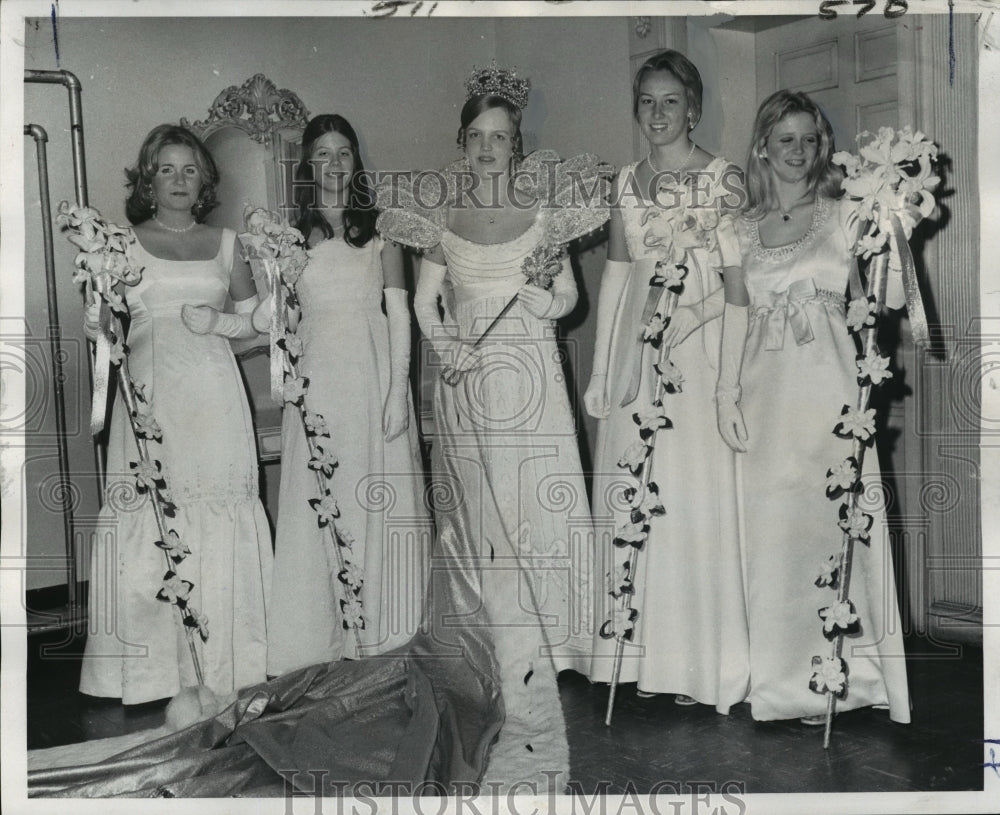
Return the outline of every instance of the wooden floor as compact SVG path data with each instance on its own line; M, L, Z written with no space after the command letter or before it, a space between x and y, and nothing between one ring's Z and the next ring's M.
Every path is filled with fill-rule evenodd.
M737 793L952 790L982 790L983 667L981 650L964 646L958 655L918 639L907 641L908 667L914 719L910 725L893 725L884 711L862 710L837 716L831 749L822 749L822 728L809 728L796 721L765 723L753 722L747 705L739 705L726 717L705 706L679 707L670 695L640 700L631 684L621 687L612 728L603 724L608 689L567 671L559 677L571 748L572 777L581 792L676 791L683 793L712 791ZM164 701L124 708L117 700L100 700L77 693L82 641L65 639L58 631L29 637L27 720L29 749L124 734L163 724Z

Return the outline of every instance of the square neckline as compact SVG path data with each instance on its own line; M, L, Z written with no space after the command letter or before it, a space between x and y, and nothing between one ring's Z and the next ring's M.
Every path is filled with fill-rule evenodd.
M648 159L644 158L626 165L622 170L627 170L635 181L635 185L639 192L638 196L630 196L635 198L641 206L648 208L653 207L658 207L662 209L671 209L668 207L663 207L659 205L655 199L651 200L642 193L642 188L638 181L636 171L640 164ZM703 168L693 168L682 171L686 174L712 171L714 176L717 172L711 170L712 166L718 162L722 162L723 166L728 166L733 163L723 156L714 156L710 162ZM681 182L679 186L687 186L685 182ZM619 192L619 198L623 197ZM654 178L656 174L654 170Z
M817 194L814 199L809 228L800 237L791 242L774 246L765 246L761 240L758 220L747 219L751 227L751 236L753 247L759 256L770 258L778 256L785 257L793 254L813 237L828 213L830 198Z
M150 257L163 262L174 263L202 263L215 261L223 254L225 249L227 228L222 227L218 250L211 258L182 259L166 258L154 254L147 249L142 243L137 233L135 236L135 240L140 249Z
M518 235L505 241L489 243L477 242L460 235L452 230L446 225L443 230L445 232L465 243L477 247L500 247L509 245L518 242L524 238L541 224L541 214L544 208L543 206L539 206L536 211L535 216L531 224L523 231Z

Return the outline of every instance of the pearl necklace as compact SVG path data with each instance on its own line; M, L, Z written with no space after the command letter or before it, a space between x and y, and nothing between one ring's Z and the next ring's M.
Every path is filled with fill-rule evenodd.
M176 228L169 226L158 220L157 216L154 213L153 218L161 228L174 233L185 233L190 231L197 225L197 221L192 221L188 226L181 228Z
M687 167L692 157L696 147L696 145L692 140L690 150L685 160L681 166L670 172L682 173ZM650 151L647 156L647 161L654 173L658 174L665 172L657 168L653 160L652 151Z

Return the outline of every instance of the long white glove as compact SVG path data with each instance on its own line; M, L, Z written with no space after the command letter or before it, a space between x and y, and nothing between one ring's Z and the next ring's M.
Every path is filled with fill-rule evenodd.
M662 341L670 347L679 345L696 329L708 322L721 316L723 312L725 303L724 296L724 289L721 287L699 302L690 306L680 306L676 307L671 317L670 322L663 334Z
M562 260L562 272L554 277L551 289L547 290L527 283L518 290L518 299L529 313L540 319L556 320L569 314L577 303L578 293L570 261L565 256Z
M273 310L273 296L269 293L255 308L252 314L252 324L255 330L259 333L265 333L269 331L271 318Z
M414 312L423 335L430 341L443 366L450 366L459 371L469 370L476 364L477 356L470 344L462 343L457 335L457 331L449 331L440 319L437 302L445 277L447 267L425 258L421 261L414 298Z
M194 333L201 335L210 333L232 339L247 339L255 337L258 333L253 324L252 315L259 303L258 296L254 296L234 302L235 313L221 312L209 306L182 305L181 318L186 327Z
M584 406L591 417L602 419L610 415L610 402L607 390L607 375L609 363L612 330L614 322L631 268L631 262L607 260L604 267L598 300L595 349L590 382L584 396Z
M269 293L254 309L252 316L252 324L256 331L261 334L267 333L270 329L270 323L274 306L274 297ZM297 327L301 312L298 307L292 308L286 306L287 329L294 332Z
M88 340L96 342L100 332L100 307L101 303L100 299L95 296L93 301L85 305L84 326L84 335Z
M399 288L385 288L384 293L388 325L390 360L390 384L383 410L382 427L386 442L391 441L403 433L409 425L408 401L411 335L407 290Z
M736 452L746 452L747 431L739 403L741 396L740 378L749 322L749 307L726 303L724 307L719 374L716 389L717 419L719 432L728 446Z

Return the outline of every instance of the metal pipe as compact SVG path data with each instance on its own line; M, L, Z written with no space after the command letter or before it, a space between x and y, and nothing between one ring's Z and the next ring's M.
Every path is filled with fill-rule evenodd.
M24 125L24 135L33 137L36 148L47 296L49 323L47 333L49 338L56 423L58 460L60 477L59 491L62 507L65 546L67 565L68 599L71 617L75 617L77 606L77 574L74 545L74 533L73 512L69 486L69 463L61 340L53 244L52 218L49 191L46 144L49 139L44 128L36 124Z
M71 136L76 197L77 204L81 206L89 206L86 172L83 133L81 92L82 86L78 78L71 72L64 70L41 70L25 69L24 82L55 84L62 84L68 89L69 97Z
M90 206L86 173L81 93L82 84L72 72L65 70L45 70L25 69L23 80L27 83L61 84L68 89L69 101L71 143L76 202L81 206ZM64 501L64 527L68 529L66 543L68 554L67 580L70 616L74 620L78 617L77 574L72 534L73 518ZM55 376L57 432L59 436L59 463L62 488L69 473L65 434L65 407L61 375ZM99 506L103 505L103 494L105 478L105 458L103 445L96 437L93 441L95 467L98 480L97 498ZM51 264L52 280L48 279L50 316L53 327L49 334L58 344L59 324L55 303L54 260ZM50 205L46 202L43 217L43 229L47 220L49 236L46 241L47 262L47 276L50 270L49 258L52 254L51 217ZM94 362L92 354L87 353L88 382L92 391L94 381ZM53 363L61 365L61 357L53 350ZM45 184L40 183L48 196L47 167ZM36 145L43 144L36 137Z
M86 172L81 94L82 86L78 78L71 72L64 70L45 70L25 69L24 74L25 83L62 84L68 89L69 97L71 140L76 202L80 206L89 206L89 198ZM103 505L103 494L105 479L105 452L103 444L95 438L93 442L98 485L97 495L99 506ZM92 353L87 355L88 380L91 391L94 383L94 361Z

